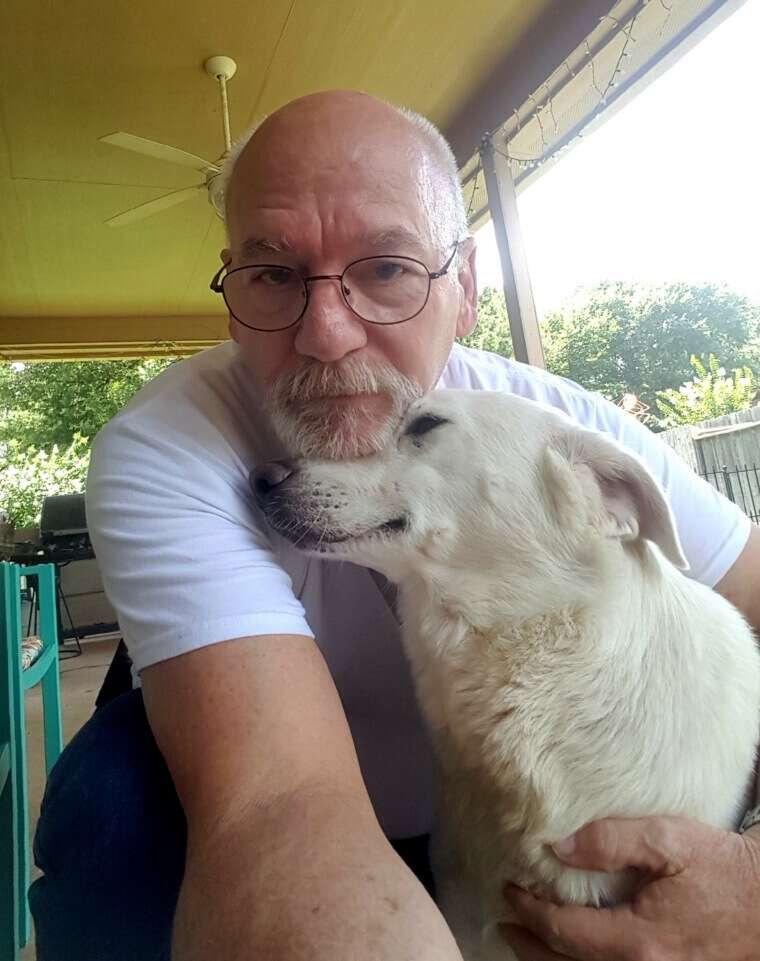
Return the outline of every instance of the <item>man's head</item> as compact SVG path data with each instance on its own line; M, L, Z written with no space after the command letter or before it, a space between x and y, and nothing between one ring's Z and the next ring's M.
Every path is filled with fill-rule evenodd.
M230 318L230 330L248 366L269 401L274 424L293 453L336 458L361 456L381 448L410 400L436 385L455 337L467 334L475 324L476 299L473 242L467 238L467 224L453 156L438 132L424 121L368 96L350 91L331 91L295 100L269 117L230 160L222 176L228 177L225 193L229 249L221 253L230 268L266 264L296 269L303 277L340 275L356 259L378 256L401 256L419 261L433 274L447 263L457 241L462 241L447 273L430 281L428 298L416 316L399 323L370 323L353 312L337 279L312 280L308 284L308 304L299 321L282 331L252 330L239 320L256 325L256 317ZM268 274L261 282L280 285L281 274ZM374 261L371 268L385 278L389 268Z

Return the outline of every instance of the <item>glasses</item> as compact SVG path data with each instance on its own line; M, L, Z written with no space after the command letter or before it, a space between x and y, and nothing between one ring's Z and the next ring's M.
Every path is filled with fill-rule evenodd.
M428 303L432 281L446 275L453 261L459 245L457 240L447 261L440 270L431 273L421 261L403 256L377 256L359 259L349 264L341 274L303 277L296 269L280 265L262 264L234 268L221 277L227 266L222 266L211 281L210 290L222 294L230 314L239 322L250 329L265 332L281 331L297 325L308 307L310 284L317 281L338 281L343 299L350 310L365 322L380 325L392 325L407 321L418 315Z

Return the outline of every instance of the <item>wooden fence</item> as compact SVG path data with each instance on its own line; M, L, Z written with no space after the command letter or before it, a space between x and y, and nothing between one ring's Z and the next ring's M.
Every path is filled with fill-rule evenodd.
M726 415L695 425L676 428L662 433L658 436L676 451L691 467L732 501L740 506L755 523L760 523L760 405L741 412Z

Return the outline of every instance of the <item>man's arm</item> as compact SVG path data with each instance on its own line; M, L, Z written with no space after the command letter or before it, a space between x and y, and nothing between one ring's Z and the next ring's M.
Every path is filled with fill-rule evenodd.
M364 787L350 734L335 686L313 640L299 636L240 638L206 647L144 669L141 676L148 719L174 780L189 825L186 868L175 919L173 961L238 961L265 958L269 961L359 961L364 958L374 961L462 961L453 938L432 901L383 836Z
M735 605L744 615L753 629L760 644L760 528L753 526L746 545L736 561L717 585L715 589ZM746 832L760 843L760 823ZM754 802L760 804L760 771L758 772Z
M760 642L760 527L753 526L744 549L730 569L714 588L735 605L745 615Z

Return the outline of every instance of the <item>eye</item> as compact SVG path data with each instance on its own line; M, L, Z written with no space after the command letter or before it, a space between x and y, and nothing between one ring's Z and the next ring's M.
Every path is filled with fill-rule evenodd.
M388 260L386 261L376 261L374 265L373 275L373 279L380 282L390 282L399 279L404 272L403 266L397 262Z
M248 270L246 278L250 286L263 286L273 288L281 288L293 283L295 275L292 269L284 267L275 267L269 266L260 268L253 267Z
M416 418L409 424L404 432L404 436L410 437L414 439L416 446L419 446L419 439L426 434L435 428L444 424L451 423L448 419L432 414L423 414Z
M271 268L259 274L259 280L268 286L276 287L285 285L292 282L293 278L293 272L287 268Z

